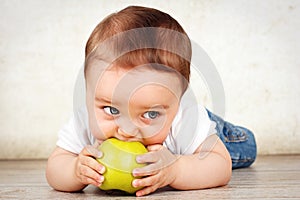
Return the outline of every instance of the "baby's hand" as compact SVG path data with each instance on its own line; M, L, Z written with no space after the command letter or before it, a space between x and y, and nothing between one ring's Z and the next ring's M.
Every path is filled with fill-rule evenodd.
M76 177L79 181L80 182L85 185L92 184L98 187L101 185L105 178L101 175L105 172L105 167L98 162L95 158L101 158L102 156L102 152L101 152L94 146L88 145L81 151L77 158L76 165L75 173Z
M133 170L133 176L137 177L138 176L145 176L145 178L139 179L135 179L132 183L134 187L145 187L137 192L136 191L136 196L141 196L146 195L160 188L170 184L174 181L176 173L175 172L175 164L178 157L170 152L167 148L160 145L152 145L147 147L149 151L149 153L144 154L137 157L137 163L151 163L146 166L141 168L137 168Z

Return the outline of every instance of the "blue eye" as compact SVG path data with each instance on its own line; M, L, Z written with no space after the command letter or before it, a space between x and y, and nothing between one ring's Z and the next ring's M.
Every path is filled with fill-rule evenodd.
M119 110L115 108L110 106L107 106L103 108L104 112L110 115L116 115L120 114L120 111Z
M145 118L148 119L154 119L158 117L159 116L159 112L155 111L149 111L143 114L144 119Z

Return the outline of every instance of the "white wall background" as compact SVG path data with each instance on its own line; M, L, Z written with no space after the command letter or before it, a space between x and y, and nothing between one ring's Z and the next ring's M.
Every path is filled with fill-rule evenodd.
M57 132L68 119L72 111L72 98L73 88L77 74L84 61L84 49L85 43L96 24L109 14L130 5L142 5L157 8L170 14L182 24L192 39L200 45L209 55L215 64L224 84L226 99L226 119L237 124L243 125L253 130L257 139L259 154L271 154L300 153L300 100L300 38L300 1L283 0L213 1L202 0L184 1L126 1L112 0L106 1L94 0L80 1L66 0L62 1L54 0L39 1L35 0L20 1L12 0L0 0L0 158L46 158L54 147L57 139ZM204 94L202 98L205 104L210 105L210 97Z

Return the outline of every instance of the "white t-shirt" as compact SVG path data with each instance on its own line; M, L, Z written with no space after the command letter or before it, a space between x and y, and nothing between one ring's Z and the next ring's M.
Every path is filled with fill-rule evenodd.
M166 147L174 154L193 154L200 145L208 136L216 133L215 126L216 126L215 122L211 121L205 108L201 105L197 104L192 101L187 97L189 95L183 95L179 108L178 112L174 119L172 124L171 129L166 139L163 144ZM84 147L95 143L95 139L89 128L87 108L83 106L75 112L67 124L66 123L59 132L59 138L56 145L75 154L79 154Z

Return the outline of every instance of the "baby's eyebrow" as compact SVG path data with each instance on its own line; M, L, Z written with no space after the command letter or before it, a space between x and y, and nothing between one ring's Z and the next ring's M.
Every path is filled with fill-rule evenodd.
M98 102L111 103L111 100L109 98L103 97L99 97L95 96L95 100Z
M142 106L142 109L148 110L155 109L167 109L171 106L167 105L156 105L152 106Z

